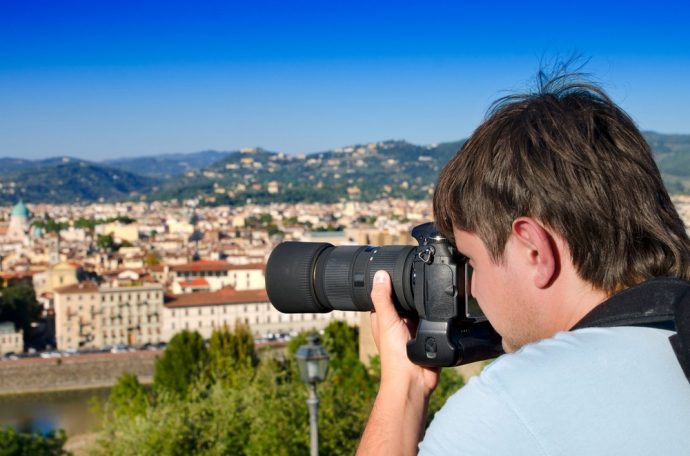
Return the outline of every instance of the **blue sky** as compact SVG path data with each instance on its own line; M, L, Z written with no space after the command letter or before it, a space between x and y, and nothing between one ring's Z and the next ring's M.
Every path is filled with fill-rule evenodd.
M472 133L494 98L528 87L541 61L577 52L591 59L586 68L643 129L671 133L690 133L690 7L678 2L581 2L560 6L553 2L475 2L243 1L208 2L0 0L0 155L35 159L63 154L95 160L131 156L257 146L290 153L313 152L345 145L388 139L401 139L424 144L461 139Z

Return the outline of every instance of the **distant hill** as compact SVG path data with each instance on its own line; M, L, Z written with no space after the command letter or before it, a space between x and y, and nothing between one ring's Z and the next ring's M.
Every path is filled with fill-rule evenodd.
M26 202L72 203L79 202L112 201L137 199L155 190L160 181L152 178L137 175L120 170L99 166L86 161L71 159L65 159L44 161L9 172L0 172L0 204L14 204L20 199Z
M9 158L0 158L0 204L14 203L20 198L27 202L63 202L137 199L144 196L151 200L183 199L194 198L211 205L279 202L332 202L344 199L369 200L386 196L420 199L430 197L440 169L461 147L465 140L423 146L396 139L374 143L354 145L298 156L257 149L229 152L206 151L189 154L174 154L113 160L97 163L66 157L34 161ZM675 193L690 193L690 135L671 135L644 131L669 190Z
M655 159L664 179L665 184L670 192L675 193L690 193L690 135L681 135L661 134L653 132L645 132L643 133L653 151Z
M210 204L245 204L248 200L258 203L265 203L273 201L292 202L332 202L344 199L370 200L384 196L406 197L415 199L426 198L430 196L441 166L457 151L462 142L458 142L429 146L416 145L403 141L388 140L376 143L355 145L302 156L296 156L256 149L237 152L199 172L165 183L159 192L152 194L152 199L187 198L198 198Z
M170 154L105 160L100 164L133 173L160 179L165 179L181 175L189 171L193 171L205 168L231 154L231 152L209 150L194 153L180 154Z

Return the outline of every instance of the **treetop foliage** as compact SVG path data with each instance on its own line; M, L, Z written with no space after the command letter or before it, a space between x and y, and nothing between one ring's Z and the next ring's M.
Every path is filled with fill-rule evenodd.
M50 433L43 435L36 433L25 433L17 432L13 427L0 427L0 456L34 456L38 455L55 456L69 454L63 448L67 438L65 433L62 429L55 433Z
M132 375L123 375L113 389L107 405L100 451L110 455L142 454L147 455L270 455L300 456L309 453L309 418L306 402L308 390L301 380L294 355L299 346L306 343L306 332L294 337L283 350L264 351L258 357L249 326L238 321L232 331L225 327L215 330L206 346L198 332L183 331L173 338L164 353L156 362L153 388L148 392ZM370 369L359 361L358 330L342 322L333 322L323 331L321 342L330 354L328 378L319 386L319 452L324 455L352 455L356 449L378 388L379 374L375 359ZM463 382L455 370L447 369L429 407L431 416Z

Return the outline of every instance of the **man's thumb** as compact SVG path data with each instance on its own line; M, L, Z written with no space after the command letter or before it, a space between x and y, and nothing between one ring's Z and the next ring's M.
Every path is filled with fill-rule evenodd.
M375 273L373 281L371 297L376 311L379 312L384 312L388 310L388 308L392 307L391 292L391 285L390 278L387 272L383 270L380 270Z

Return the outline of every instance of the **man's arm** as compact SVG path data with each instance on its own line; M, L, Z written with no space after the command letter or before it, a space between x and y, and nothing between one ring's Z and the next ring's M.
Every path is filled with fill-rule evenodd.
M375 276L371 297L375 308L371 315L372 330L381 360L381 384L370 416L357 452L358 456L373 455L408 455L417 453L417 446L423 435L428 401L431 394L438 384L439 374L438 369L429 369L418 366L409 361L406 352L406 342L411 340L415 324L406 321L397 314L391 299L392 292L390 278L385 271L378 271Z

